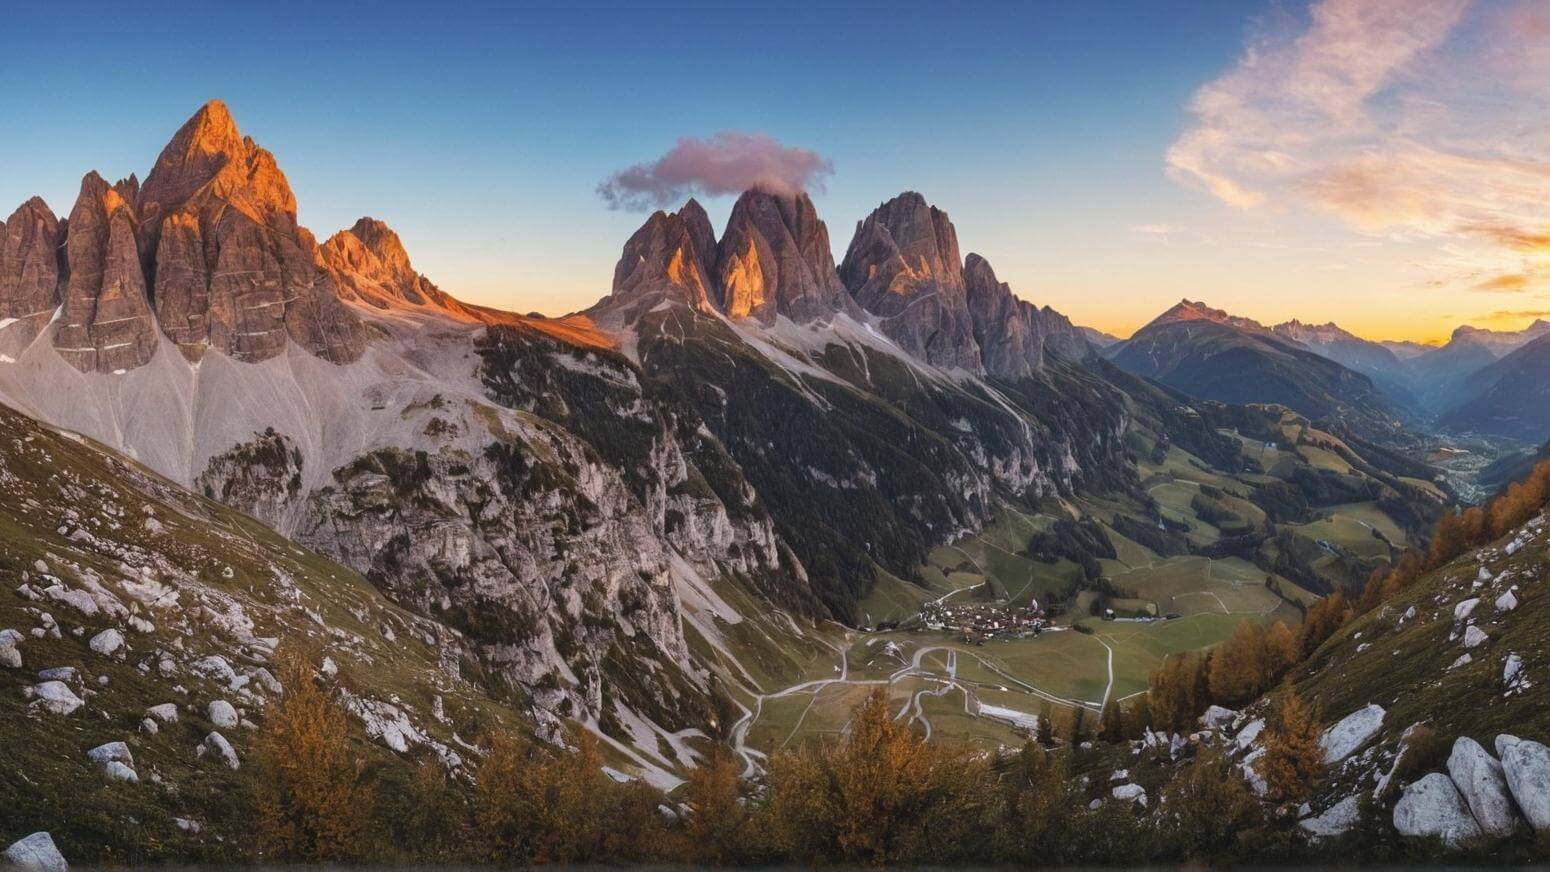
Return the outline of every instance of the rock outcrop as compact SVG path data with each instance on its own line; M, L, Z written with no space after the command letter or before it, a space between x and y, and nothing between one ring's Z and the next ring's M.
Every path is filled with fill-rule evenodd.
M150 247L154 249L156 313L164 330L187 359L198 362L209 347L243 361L260 361L282 354L288 337L326 360L342 364L359 358L364 348L364 334L358 319L341 303L311 234L296 223L296 200L271 154L240 135L225 105L212 100L183 125L159 157L140 194L140 214Z
M62 247L67 224L61 222L41 198L34 197L21 205L0 226L0 319L13 319L24 324L29 336L35 336L60 304L61 276L64 270Z
M793 197L751 189L740 196L734 206L718 250L715 277L724 294L724 312L734 318L750 318L772 324L780 314L802 323L825 318L841 311L856 313L855 306L836 272L826 226L818 217L813 203L805 193Z
M149 362L160 338L150 306L140 244L140 224L134 211L139 187L134 177L111 186L94 171L84 177L78 198L69 218L66 248L69 275L63 298L63 311L52 341L62 357L80 371L109 373L134 368Z
M965 261L964 270L967 303L973 325L974 334L983 358L984 370L991 375L1013 379L1029 376L1043 366L1049 354L1076 361L1084 357L1091 351L1086 338L1065 316L1046 306L1042 308L1016 297L1006 283L1000 282L988 261L980 255L971 253Z
M1320 747L1324 754L1324 762L1331 765L1339 763L1363 747L1381 729L1386 712L1381 706L1370 704L1348 715L1326 730L1320 740Z
M1400 835L1439 838L1449 847L1457 847L1461 842L1481 836L1481 830L1461 795L1447 775L1440 773L1430 773L1405 789L1393 812L1393 823Z
M334 234L320 247L320 257L326 267L341 298L357 301L379 309L389 309L405 306L433 309L462 318L480 320L475 312L442 290L414 269L399 236L385 222L364 216L350 228Z
M1510 836L1517 827L1519 819L1504 776L1502 764L1494 758L1476 741L1466 736L1461 736L1455 741L1447 764L1448 774L1480 826L1486 833L1495 836Z
M928 204L920 193L907 192L882 204L860 223L839 269L840 277L862 309L880 317L883 332L911 354L934 365L977 372L984 371L966 299L964 269L954 227L945 212Z
M697 201L691 199L677 213L657 211L627 241L615 270L612 292L615 298L632 302L639 301L648 307L663 299L684 303L700 311L709 313L720 307L722 295L714 273L717 257L715 236L706 213Z
M66 872L68 864L56 846L48 832L35 832L11 844L0 856L6 866L24 872Z
M1550 748L1539 742L1502 734L1495 739L1495 747L1499 755L1505 781L1518 807L1533 828L1540 831L1550 828Z

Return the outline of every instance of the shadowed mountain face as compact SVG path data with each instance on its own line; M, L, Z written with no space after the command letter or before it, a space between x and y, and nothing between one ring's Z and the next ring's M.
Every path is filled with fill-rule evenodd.
M1512 352L1550 331L1550 322L1538 320L1521 331L1495 331L1467 326L1457 327L1446 344L1418 355L1409 361L1415 393L1424 405L1433 412L1444 412L1472 399L1488 386L1490 380L1476 377L1485 369Z
M1442 414L1438 421L1440 428L1455 432L1469 432L1513 438L1538 444L1550 437L1550 336L1541 336L1516 349L1499 360L1492 361L1462 379L1455 394L1462 399Z
M1337 421L1368 438L1383 440L1401 438L1408 415L1378 389L1368 377L1282 337L1255 322L1185 300L1140 330L1129 340L1108 350L1109 357L1123 369L1151 378L1193 395L1230 403L1278 403L1317 420Z
M1412 411L1420 411L1420 403L1414 392L1414 372L1409 363L1383 344L1360 338L1332 323L1312 325L1293 320L1272 327L1276 334L1299 344L1350 369L1368 376L1388 396L1401 406Z

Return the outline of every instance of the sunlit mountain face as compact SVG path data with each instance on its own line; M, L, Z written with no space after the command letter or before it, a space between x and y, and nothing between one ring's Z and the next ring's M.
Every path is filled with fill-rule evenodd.
M1524 864L1543 861L1550 822L1549 608L1538 594L1550 552L1550 314L1537 311L1546 271L1548 12L1534 2L1316 0L1291 4L990 4L967 14L934 6L572 10L513 6L361 15L328 10L14 9L0 47L30 87L7 89L0 195L20 204L0 222L0 582L0 866L57 871L72 864L717 865Z

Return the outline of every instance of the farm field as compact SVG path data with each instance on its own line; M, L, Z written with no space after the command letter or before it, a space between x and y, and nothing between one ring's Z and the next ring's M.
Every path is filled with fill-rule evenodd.
M1171 654L1205 648L1228 638L1242 620L1299 622L1300 611L1267 586L1264 571L1240 558L1212 559L1196 555L1164 558L1106 528L1119 559L1101 561L1114 584L1128 595L1111 601L1119 613L1156 614L1158 619L1106 621L1086 614L1085 607L1072 608L1072 618L1038 636L969 642L950 632L910 628L852 633L828 670L808 668L801 684L765 698L746 734L746 748L763 753L842 732L851 709L867 694L882 686L897 714L939 737L950 737L989 748L1021 743L1016 725L1047 714L1064 723L1078 706L1094 717L1108 698L1123 700L1145 691L1148 674ZM886 603L897 620L926 600L942 597L1011 597L1013 603L1026 602L1025 592L1057 590L1075 582L1079 568L1065 560L1048 565L1013 552L1018 542L1053 518L1011 512L981 534L935 550L920 575L935 582L929 590L893 577L894 592L868 601L875 619ZM1282 593L1306 604L1315 597L1282 577L1275 582ZM1077 507L1097 520L1113 516L1102 504L1083 504Z

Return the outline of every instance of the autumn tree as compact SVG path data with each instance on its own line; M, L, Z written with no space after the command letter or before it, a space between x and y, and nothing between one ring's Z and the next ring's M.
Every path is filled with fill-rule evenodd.
M1246 620L1240 623L1234 634L1217 648L1212 659L1208 685L1211 699L1230 705L1246 702L1266 691L1298 659L1296 638L1282 621L1268 627L1258 622Z
M745 844L748 809L742 799L738 768L730 752L718 746L704 763L688 772L683 797L689 811L683 830L685 847L684 858L694 863L721 866L729 864L745 856L749 847Z
M1188 731L1208 704L1208 699L1202 692L1202 674L1205 661L1199 654L1178 654L1169 657L1149 675L1150 716L1155 728L1168 731Z
M1017 864L1050 864L1064 860L1069 853L1071 804L1075 801L1071 793L1063 757L1029 742L1024 746L1001 782L998 823L994 830L993 853L996 861Z
M1320 599L1308 608L1304 621L1298 632L1297 649L1301 659L1305 659L1325 641L1336 633L1351 616L1352 612L1343 593L1338 591Z
M1078 705L1074 707L1069 732L1069 744L1074 748L1086 740L1086 710L1084 706Z
M278 700L269 708L255 746L257 828L261 847L266 856L291 859L332 861L358 859L366 854L365 836L373 812L373 794L364 774L364 764L351 745L349 716L331 688L320 684L309 656L294 648L282 648L274 658L273 669L283 689Z
M1035 740L1041 746L1047 749L1053 747L1055 743L1053 728L1053 714L1051 706L1046 702L1039 716L1035 730Z
M1163 844L1178 859L1186 861L1205 861L1217 856L1232 845L1238 834L1257 823L1260 817L1258 804L1234 765L1219 748L1206 748L1162 789L1158 823Z
M478 770L475 800L475 822L488 859L503 863L533 864L636 861L655 858L665 845L666 827L655 809L666 800L660 792L638 781L616 782L604 772L597 738L583 730L572 737L576 750L549 751L497 733L489 738L491 750Z
M984 823L994 790L985 758L964 747L941 741L931 741L892 716L883 690L871 693L852 715L846 737L834 743L809 743L798 750L774 755L768 769L768 795L754 827L770 837L772 851L787 862L872 864L945 863L981 856L987 836Z
M1319 745L1321 728L1314 714L1289 687L1283 695L1279 709L1263 730L1262 741L1264 752L1255 764L1257 772L1265 779L1272 795L1289 802L1300 801L1312 791L1325 770L1322 751Z

